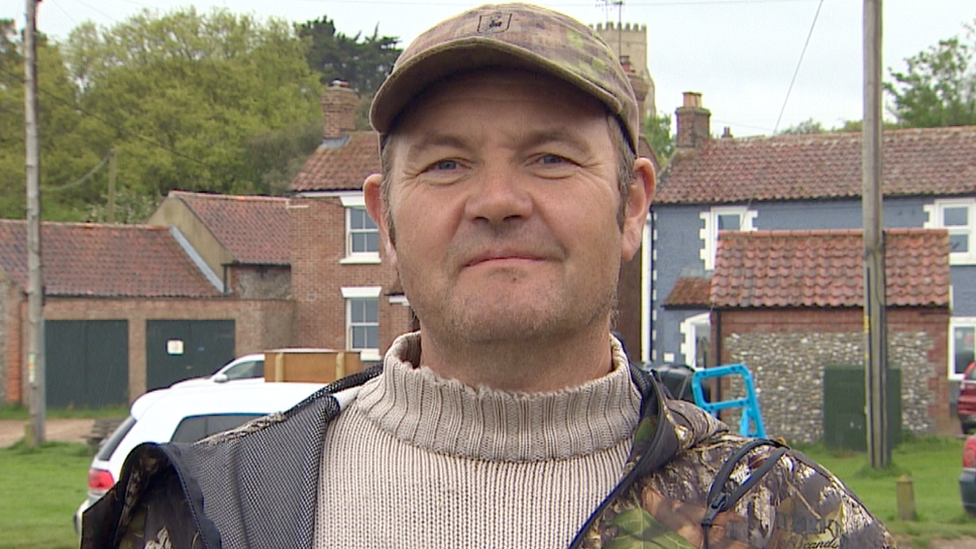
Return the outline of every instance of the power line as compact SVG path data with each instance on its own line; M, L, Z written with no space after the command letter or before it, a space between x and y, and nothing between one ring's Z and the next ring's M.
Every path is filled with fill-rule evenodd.
M787 105L790 96L801 66L806 51L808 47L823 4L824 0L820 0L799 58L782 106L773 131L774 136L778 129Z
M61 186L54 187L42 186L41 189L47 192L57 192L76 187L84 183L89 179L110 160L114 153L111 152L103 158L102 161L81 178L71 183Z

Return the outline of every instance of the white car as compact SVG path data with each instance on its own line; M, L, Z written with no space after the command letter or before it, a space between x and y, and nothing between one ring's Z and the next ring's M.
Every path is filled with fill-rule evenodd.
M170 387L181 387L212 384L213 383L225 383L229 381L251 380L259 383L264 381L264 354L250 354L235 359L223 366L210 376L189 379L175 383Z
M213 434L237 427L252 419L276 412L288 410L325 385L316 383L281 382L277 383L231 383L219 385L208 383L151 391L137 399L130 408L130 415L101 445L91 464L88 474L88 495L74 515L75 530L80 534L82 513L109 490L119 477L123 463L131 450L143 442L194 442Z

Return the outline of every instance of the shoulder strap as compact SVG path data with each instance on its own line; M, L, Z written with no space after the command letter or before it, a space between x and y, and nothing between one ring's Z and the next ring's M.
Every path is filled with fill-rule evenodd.
M742 497L746 493L766 475L788 450L781 442L767 439L754 439L745 444L723 464L712 483L708 496L708 508L701 522L704 541L703 549L709 549L709 532L715 518L720 513L728 510L734 506ZM728 487L730 476L738 463L747 455L756 448L767 445L777 447L760 466L752 472L744 482L729 492Z

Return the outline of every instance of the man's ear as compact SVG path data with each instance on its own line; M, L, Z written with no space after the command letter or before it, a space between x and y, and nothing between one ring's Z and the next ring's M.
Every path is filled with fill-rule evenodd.
M630 190L624 212L625 216L622 231L622 239L621 260L628 261L634 257L641 244L644 226L656 187L656 177L653 165L648 158L639 157L635 160L632 175Z
M378 227L386 256L393 267L397 269L398 263L395 246L391 238L390 228L388 224L388 216L389 206L386 202L382 190L383 175L379 174L372 174L365 179L363 186L364 198L367 211Z

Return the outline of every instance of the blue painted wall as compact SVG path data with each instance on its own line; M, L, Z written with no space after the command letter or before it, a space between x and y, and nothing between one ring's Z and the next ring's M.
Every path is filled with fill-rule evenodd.
M656 298L652 302L657 319L652 324L655 335L651 346L653 361L659 364L664 362L664 353L674 353L676 362L688 362L679 350L685 337L680 332L680 323L687 318L708 311L704 310L665 310L662 305L681 273L703 272L704 266L699 254L704 244L698 233L705 225L699 214L710 210L712 206L682 205L653 205L651 210L654 215L653 226L656 236L653 245L655 253L653 268L657 277L652 283L652 288L656 289ZM750 209L759 213L753 223L756 230L821 229L859 229L863 227L860 200L821 201L802 202L767 202L750 204ZM928 217L922 206L933 203L933 199L919 198L886 198L884 204L884 224L886 228L923 227ZM952 266L951 271L953 290L953 316L976 316L976 266Z

